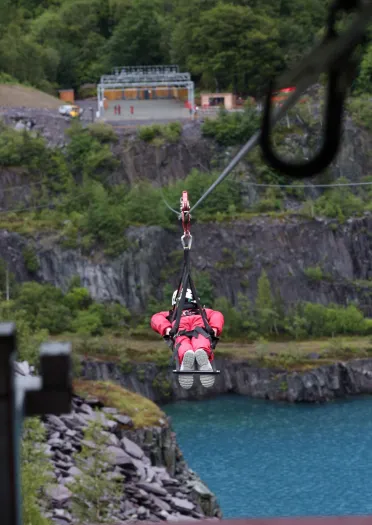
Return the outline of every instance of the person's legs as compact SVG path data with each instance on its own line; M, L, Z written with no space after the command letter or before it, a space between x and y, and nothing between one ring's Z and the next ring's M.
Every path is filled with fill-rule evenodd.
M178 347L178 357L180 365L180 370L194 370L195 366L195 355L190 339L186 336L181 336L176 338L175 343ZM179 374L178 377L179 382L182 388L189 389L193 386L194 376L190 374L185 375Z
M195 356L196 362L200 371L214 371L210 362L214 358L211 346L211 343L209 339L200 334L199 334L197 338L192 338L192 345L195 351ZM202 385L206 388L212 387L215 381L215 375L200 375L200 381Z

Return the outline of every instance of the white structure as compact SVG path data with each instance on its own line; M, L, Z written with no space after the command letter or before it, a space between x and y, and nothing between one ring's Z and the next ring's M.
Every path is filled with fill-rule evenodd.
M181 73L178 66L171 65L169 66L147 66L125 67L117 67L112 70L112 74L102 76L97 87L98 113L100 117L104 106L105 92L112 90L137 89L138 90L149 91L153 89L164 87L171 88L182 88L187 89L188 95L188 106L194 114L194 84L189 73Z

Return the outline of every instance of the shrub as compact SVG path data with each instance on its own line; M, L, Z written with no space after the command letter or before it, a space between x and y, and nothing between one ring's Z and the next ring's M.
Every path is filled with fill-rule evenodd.
M22 502L22 520L25 525L49 525L51 521L43 516L40 503L45 497L44 492L46 488L52 481L51 475L52 467L47 457L43 448L43 442L45 438L45 430L40 422L39 418L27 418L23 424L23 437L21 447L21 480Z
M180 122L172 122L168 124L155 124L148 126L141 126L138 130L138 137L142 140L149 143L153 142L157 139L163 139L163 141L171 142L178 142L181 136L182 130L182 126ZM160 142L161 145L164 142Z
M316 214L338 219L341 223L348 217L355 215L360 215L364 210L364 204L362 199L354 194L346 187L339 187L327 191L314 202L314 210ZM337 182L344 183L348 180L344 178L340 178Z
M123 475L116 473L114 477L108 477L107 475L110 470L110 464L111 458L107 450L109 443L108 435L104 433L102 423L97 418L97 421L90 422L84 433L85 440L80 452L74 454L74 458L76 465L80 470L82 474L76 476L73 483L68 484L68 488L72 491L72 509L75 516L82 522L102 523L106 522L111 515L119 512L120 500L124 491L124 487L122 483L124 479ZM97 410L96 415L100 414Z
M220 145L229 146L245 143L256 131L259 127L259 121L260 117L254 106L248 104L243 113L229 113L223 109L220 111L216 119L207 119L202 126L202 132L204 136L214 138Z
M95 311L90 309L78 312L75 319L71 322L71 327L73 331L81 335L103 335L103 324L99 314Z
M108 143L114 143L118 142L118 137L113 127L105 123L101 122L96 123L88 124L87 128L92 137L98 140L101 144Z
M324 277L322 269L318 266L316 267L309 267L304 270L305 275L310 279L315 281L319 281L323 279Z
M29 272L34 273L39 269L40 265L38 258L37 258L35 250L32 247L28 246L24 248L22 253L26 267Z

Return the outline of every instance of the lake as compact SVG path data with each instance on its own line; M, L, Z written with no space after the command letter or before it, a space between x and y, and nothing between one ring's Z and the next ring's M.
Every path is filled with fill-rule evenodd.
M180 402L163 406L164 411L172 418L172 425L177 434L177 441L189 465L216 495L223 512L223 518L322 515L372 514L372 398L359 398L320 405L291 405L251 399L247 397L227 395L210 400L193 402Z

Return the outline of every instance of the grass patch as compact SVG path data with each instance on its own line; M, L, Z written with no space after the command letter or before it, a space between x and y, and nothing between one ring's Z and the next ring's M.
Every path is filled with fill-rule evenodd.
M333 363L337 361L358 358L372 357L372 341L370 336L364 337L340 337L301 341L286 341L280 342L272 341L248 343L243 341L221 343L217 346L215 354L216 357L234 360L250 361L258 366L265 367L281 368L289 371L296 370L306 370ZM171 354L169 349L162 340L156 341L140 340L120 337L107 333L103 336L83 338L77 334L68 334L56 337L57 340L71 341L74 353L84 357L99 360L130 364L153 363L162 368L169 366ZM307 357L313 353L319 354L318 360Z
M127 415L132 418L135 428L142 428L154 426L159 426L159 419L166 420L166 416L157 405L148 399L138 394L131 392L116 384L106 381L94 381L82 380L76 379L73 384L74 393L83 398L90 396L98 398L106 407L110 407L118 409L120 413Z

